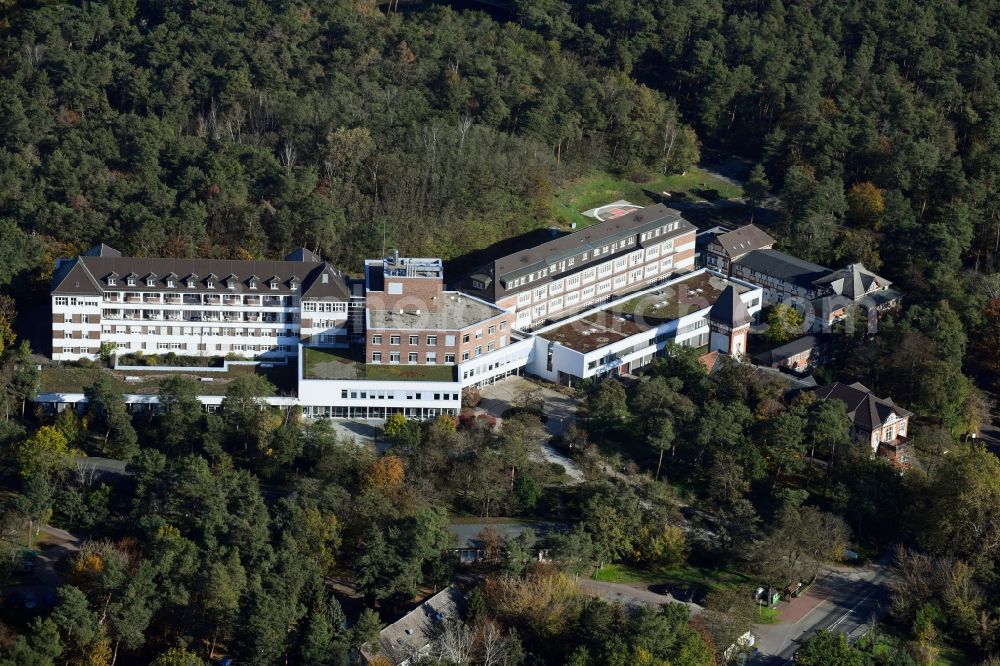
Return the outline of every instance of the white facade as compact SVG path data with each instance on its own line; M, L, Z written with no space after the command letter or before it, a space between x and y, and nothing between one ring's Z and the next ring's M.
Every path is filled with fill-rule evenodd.
M563 344L546 339L546 333L583 319L593 313L624 303L645 293L655 292L661 285L578 314L571 318L535 331L533 352L526 368L527 372L553 382L559 382L566 377L582 379L635 370L646 365L670 343L693 346L708 345L710 330L708 316L711 305L588 352L581 352ZM761 311L762 292L760 288L742 281L729 279L749 289L739 296L752 316ZM674 284L692 276L687 275L665 283Z
M636 292L663 282L674 275L693 270L695 262L695 232L691 231L679 237L667 240L644 248L636 246L638 239L631 239L636 250L589 266L563 277L551 278L552 274L567 270L563 262L538 274L538 280L546 280L535 287L498 299L498 305L515 310L515 327L519 330L530 330L547 320L564 319L584 309L613 300L615 296ZM514 282L518 287L532 282L529 275ZM616 252L618 247L605 252Z

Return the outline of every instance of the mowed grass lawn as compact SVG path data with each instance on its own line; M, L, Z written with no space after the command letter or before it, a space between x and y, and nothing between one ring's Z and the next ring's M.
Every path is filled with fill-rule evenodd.
M373 380L402 381L453 381L455 377L455 367L451 365L385 364L365 364L358 350L349 349L317 348L303 347L304 359L304 377L308 379L358 379L365 378Z
M595 220L582 215L583 211L624 199L638 205L649 205L656 202L646 192L669 192L674 196L681 194L693 201L704 201L716 199L735 199L742 196L742 189L695 167L682 174L655 177L644 183L637 183L605 173L582 177L571 182L559 190L555 196L555 217L567 227L576 222L578 229L595 224Z
M657 584L664 583L700 585L710 589L720 589L750 584L751 580L743 574L727 570L698 567L686 564L673 567L644 567L626 564L608 564L593 574L592 578L597 581L630 584Z

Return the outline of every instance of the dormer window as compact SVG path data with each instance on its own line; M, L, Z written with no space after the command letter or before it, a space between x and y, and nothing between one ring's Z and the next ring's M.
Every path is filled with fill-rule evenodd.
M106 279L107 284L110 286L116 286L117 278L117 274L113 273L109 275L108 275Z
M279 285L277 281L273 280L271 280L270 282L269 280L269 285L270 289L275 290L277 290Z
M294 290L298 288L298 282L297 278L293 277L289 280L289 285L290 289Z
M255 279L250 279L248 283L249 289L254 290L258 289L257 280Z
M195 288L198 280L198 275L191 273L186 279L186 284L188 288Z
M236 288L237 280L236 276L231 274L231 275L227 277L225 281L227 290L228 289L232 290Z
M174 288L175 286L175 282L173 279L169 278L166 280L166 284L168 288Z
M136 281L134 277L128 277L127 280L127 286L134 286L136 285Z
M215 284L213 280L209 279L206 281L206 285L208 289L213 289L215 288Z
M171 273L166 276L165 280L167 288L174 288L176 285L177 274Z
M155 287L155 278L151 276L146 278L146 286L149 287Z
M188 279L187 282L187 287L189 288L193 288L195 287L195 283L194 280Z

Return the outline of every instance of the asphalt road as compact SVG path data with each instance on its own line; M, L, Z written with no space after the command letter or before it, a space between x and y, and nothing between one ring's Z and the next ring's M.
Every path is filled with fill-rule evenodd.
M807 598L805 613L798 618L773 625L759 625L754 627L753 632L757 638L755 646L759 652L750 663L757 665L773 665L790 663L801 642L821 629L844 634L853 639L863 634L867 625L880 618L888 611L889 589L887 584L889 571L887 564L874 564L863 568L852 570L831 570L818 579L803 596Z

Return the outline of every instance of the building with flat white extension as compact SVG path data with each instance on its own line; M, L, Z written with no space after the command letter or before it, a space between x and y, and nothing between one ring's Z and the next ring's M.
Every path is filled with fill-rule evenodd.
M57 262L51 290L52 314L52 358L56 360L95 359L104 342L123 352L201 356L278 357L296 355L300 340L319 345L347 344L349 333L348 313L353 298L345 276L308 250L296 250L283 261L254 261L123 257L119 251L101 244L75 258Z
M104 244L57 265L52 290L54 361L95 358L105 343L120 351L205 357L203 404L216 409L234 373L219 372L219 357L249 358L285 371L281 394L266 401L280 407L300 406L305 417L383 419L396 412L419 419L460 412L462 391L525 372L566 384L585 378L631 372L649 363L669 342L737 354L745 347L745 320L761 310L762 290L747 282L703 269L694 271L694 227L676 212L661 205L639 209L623 205L604 212L596 225L492 262L487 276L476 272L460 291L446 290L441 259L392 256L365 262L363 280L352 280L308 250L297 250L281 261L244 261L126 257ZM137 408L156 408L156 385L146 371L118 369L117 378L130 388L125 399ZM47 391L38 399L49 406L81 405L85 400L78 386L71 392ZM716 301L732 317L709 316ZM198 368L159 368L163 372L197 372Z
M422 419L444 414L458 415L461 405L461 392L464 387L484 385L518 372L526 365L531 349L531 339L512 330L512 312L465 293L444 290L442 260L434 258L406 258L395 253L388 258L366 261L365 272L364 343L344 349L321 349L304 345L299 356L298 392L304 415L312 417L383 419L394 412Z
M647 365L671 343L729 353L745 342L745 333L750 321L729 322L730 329L743 334L742 343L720 334L726 327L713 321L710 312L717 302L736 298L740 306L730 303L727 308L752 318L762 307L762 289L752 284L703 269L608 304L588 310L568 319L534 331L534 350L526 367L527 372L551 381L569 385L582 379L617 374L627 374Z

